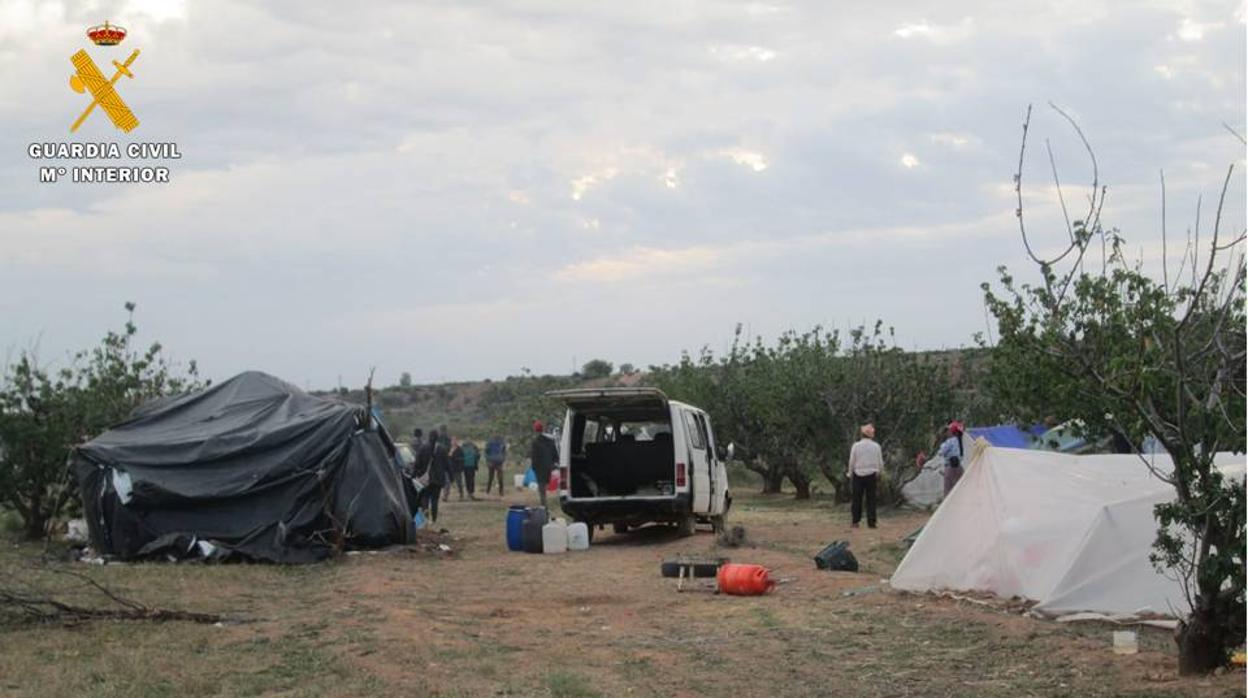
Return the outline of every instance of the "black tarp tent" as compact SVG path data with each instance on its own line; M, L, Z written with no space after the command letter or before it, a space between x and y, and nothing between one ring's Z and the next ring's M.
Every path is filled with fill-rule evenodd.
M203 390L152 401L137 408L128 420L75 449L69 464L77 478L93 546L103 554L123 559L162 556L188 557L202 554L286 563L316 562L332 553L337 546L368 547L409 542L414 534L390 438L364 408L311 395L266 373L246 372Z

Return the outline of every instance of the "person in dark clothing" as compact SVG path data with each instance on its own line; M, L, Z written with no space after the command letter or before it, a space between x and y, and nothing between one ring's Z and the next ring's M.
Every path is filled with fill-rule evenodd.
M485 449L485 455L488 471L486 494L490 493L496 474L498 481L498 488L500 497L504 495L503 472L507 448L506 443L501 435L496 435L487 442Z
M419 454L424 444L423 431L419 428L414 428L412 439L408 442L413 454Z
M537 482L540 502L542 507L547 507L547 499L546 492L551 473L558 462L558 449L553 439L544 433L544 426L540 420L533 423L535 432L530 454L532 465Z
M427 509L427 516L430 521L436 522L438 517L438 509L439 495L448 482L450 468L449 455L440 438L438 432L435 430L430 432L430 437L422 449L420 455L417 459L420 468L428 472L428 484L422 492L422 508Z
M476 500L475 493L475 479L480 457L480 453L476 445L473 441L469 440L460 444L460 449L463 471L463 478L469 499Z
M452 439L449 454L449 460L450 466L448 483L443 495L443 501L448 501L450 493L450 484L454 484L457 487L460 501L464 501L464 467L463 452L457 439Z

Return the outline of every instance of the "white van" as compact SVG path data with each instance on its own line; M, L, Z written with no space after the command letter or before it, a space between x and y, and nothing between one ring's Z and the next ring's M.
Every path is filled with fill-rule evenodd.
M559 493L561 508L571 518L594 527L611 523L617 533L650 522L674 523L684 535L692 534L696 523L709 523L718 530L722 527L731 502L726 469L717 448L709 416L697 407L668 399L662 391L654 388L589 388L554 391L547 395L562 400L568 407L561 440Z

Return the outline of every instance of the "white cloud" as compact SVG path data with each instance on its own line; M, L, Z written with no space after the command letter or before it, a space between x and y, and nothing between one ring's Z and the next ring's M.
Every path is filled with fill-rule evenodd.
M119 16L130 17L136 15L142 15L158 22L169 20L183 20L187 18L187 0L128 0L122 7Z
M768 168L769 164L765 156L759 152L739 147L720 149L717 153L718 156L730 159L735 163L748 168L755 172L762 172Z
M680 249L660 249L645 247L637 247L622 253L570 264L559 270L555 276L561 281L579 283L616 283L648 277L696 272L712 266L721 258L722 253L714 248L700 246Z
M679 174L675 167L669 167L664 172L662 176L663 184L670 189L677 189L680 185L680 179Z
M1186 42L1193 42L1202 40L1207 32L1221 28L1224 24L1220 22L1203 23L1197 22L1189 17L1184 17L1176 33L1179 38Z
M904 153L899 162L907 169L912 169L920 165L920 162L917 157L909 153Z
M752 45L717 45L711 47L710 51L716 58L726 61L748 61L767 62L775 59L778 55L776 51L765 47Z
M582 199L586 193L600 184L613 178L618 174L618 170L613 167L607 167L597 172L593 172L582 175L574 179L570 182L571 188L571 198L578 201Z
M957 149L979 146L982 142L980 138L972 134L957 132L938 132L930 135L930 141L935 144Z
M923 20L913 23L906 24L894 30L893 34L904 39L917 38L923 38L939 45L945 45L962 41L970 37L974 32L974 20L967 16L955 24L943 25L933 24Z

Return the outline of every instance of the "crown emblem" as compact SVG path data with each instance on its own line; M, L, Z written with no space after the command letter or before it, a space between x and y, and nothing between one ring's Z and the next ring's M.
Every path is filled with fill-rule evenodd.
M123 41L127 34L127 30L123 27L112 25L107 21L101 25L93 26L87 29L86 34L93 43L103 46L111 46L116 45Z

